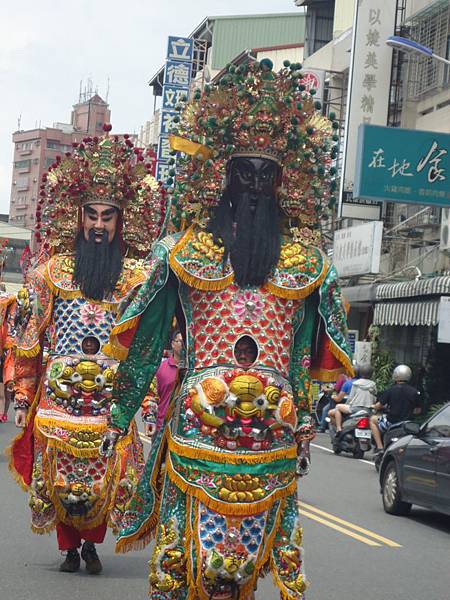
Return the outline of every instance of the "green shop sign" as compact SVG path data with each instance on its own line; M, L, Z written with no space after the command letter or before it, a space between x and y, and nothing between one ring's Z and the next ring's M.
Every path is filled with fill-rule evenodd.
M445 134L427 131L403 129L364 124L359 127L358 136L358 148L353 196L357 198L380 201L388 201L435 206L450 206L450 134Z

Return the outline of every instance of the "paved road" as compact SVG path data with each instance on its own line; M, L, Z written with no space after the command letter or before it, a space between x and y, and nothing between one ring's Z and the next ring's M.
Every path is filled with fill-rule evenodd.
M387 516L382 509L376 474L371 463L331 454L327 435L319 435L314 444L312 473L300 483L305 538L307 575L312 583L306 600L446 600L449 596L450 518L430 513L421 509L414 509L411 518ZM97 577L89 577L83 572L73 575L62 575L57 570L61 559L53 536L35 536L30 532L25 496L8 475L6 457L0 457L0 530L1 600L110 600L126 598L141 600L146 599L147 583L146 579L149 550L125 555L114 555L113 535L109 534L101 552L105 572ZM266 579L259 584L257 600L276 600L278 596L270 580ZM0 448L4 449L16 431L11 424L0 425Z

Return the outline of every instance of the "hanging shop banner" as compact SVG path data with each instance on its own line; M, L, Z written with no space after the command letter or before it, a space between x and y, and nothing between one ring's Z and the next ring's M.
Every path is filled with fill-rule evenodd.
M450 297L443 296L440 298L439 311L438 335L437 339L438 343L450 343Z
M311 88L315 90L315 99L318 101L323 102L324 98L325 78L325 71L320 69L311 69L305 68L301 70L303 74L302 83L305 87L307 92L310 92Z
M356 275L371 274L379 273L380 267L381 247L383 227L383 222L379 221L375 221L358 226L335 231L334 237L333 256L333 262L340 277L347 277Z
M372 358L372 346L371 342L363 341L357 341L355 345L355 351L353 355L354 362L358 365L370 365Z
M355 182L354 195L360 198L405 203L416 203L420 205L450 207L450 134L370 125L361 125L358 137L358 157Z
M349 86L344 146L343 179L342 191L352 191L353 187L356 157L356 144L358 128L361 123L368 123L386 126L390 93L392 50L384 41L394 33L397 4L394 0L359 0L355 4L355 12L352 43L350 79Z
M188 98L192 71L193 49L193 39L176 36L169 36L163 83L159 143L158 142L156 177L160 181L164 183L171 177L169 172L175 170L175 165L168 164L171 158L169 142L169 137L174 124L174 119L177 114L176 106Z
M357 330L350 330L349 328L348 333L348 342L351 349L352 354L354 355L356 347L356 343L359 338L359 331Z
M382 219L382 202L377 202L370 200L359 199L354 198L352 192L343 192L343 198L341 216L343 218L348 218L354 220L360 220L365 222L370 221L378 221Z
M168 46L166 59L173 61L181 61L185 62L192 63L193 57L193 39L189 38L174 36L168 36Z

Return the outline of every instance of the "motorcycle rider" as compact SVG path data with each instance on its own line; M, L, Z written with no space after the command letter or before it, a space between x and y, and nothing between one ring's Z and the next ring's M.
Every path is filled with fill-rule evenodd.
M330 411L329 415L335 426L337 436L341 432L344 415L349 415L364 407L370 408L376 400L377 391L375 382L371 378L373 371L372 365L367 364L360 366L359 373L359 378L353 381L347 403L341 403L337 404L336 408Z
M383 446L382 435L394 425L411 417L413 410L419 401L420 393L412 386L408 383L412 377L412 372L409 366L402 364L394 368L392 378L395 383L384 392L379 401L371 407L375 410L382 410L386 412L380 417L377 415L372 415L370 422L371 429L376 445L376 453L379 454L383 452Z

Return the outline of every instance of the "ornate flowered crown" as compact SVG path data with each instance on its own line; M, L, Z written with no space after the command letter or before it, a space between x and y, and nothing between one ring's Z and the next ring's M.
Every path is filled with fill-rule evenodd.
M336 187L334 162L337 156L338 126L332 114L328 118L322 115L320 103L314 100L314 90L307 92L302 82L301 65L284 62L284 68L277 73L273 72L271 60L266 60L236 67L232 64L217 85L206 86L202 94L198 89L194 94L193 101L184 107L179 107L180 115L175 117L175 129L171 141L173 149L184 152L184 157L177 164L177 182L173 197L184 217L198 218L218 203L224 184L226 163L231 158L239 156L259 156L272 159L282 167L282 184L279 193L280 206L287 217L297 220L298 227L317 228L327 209L332 209L336 201L334 194Z
M159 237L164 224L166 213L166 202L165 195L157 182L151 174L152 164L146 160L146 156L143 150L135 147L127 134L121 139L117 136L109 137L110 125L105 125L104 129L107 134L103 137L86 137L81 144L73 143L73 152L67 152L64 157L56 157L55 162L43 176L36 216L36 241L41 243L47 254L54 249L72 252L74 240L80 227L80 208L93 203L106 204L117 208L122 211L122 237L131 256L146 256L152 242Z

